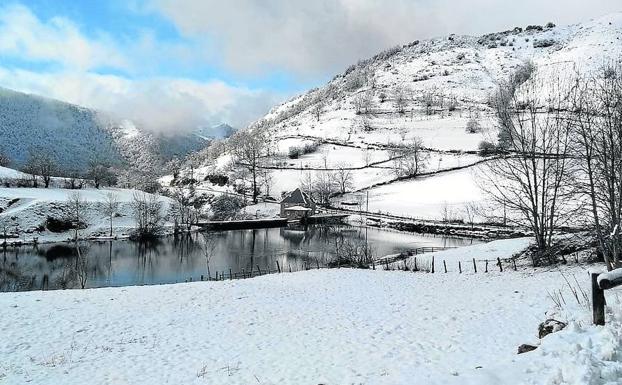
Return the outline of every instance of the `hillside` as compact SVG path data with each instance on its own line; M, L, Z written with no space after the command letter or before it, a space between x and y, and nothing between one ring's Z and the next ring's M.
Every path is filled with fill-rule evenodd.
M309 91L273 108L261 121L268 127L276 151L268 163L272 174L262 191L275 197L300 185L306 179L332 173L339 169L348 169L352 176L351 193L334 200L334 204L358 202L369 197L368 211L431 219L460 219L469 205L482 203L485 199L477 184L477 175L488 158L479 155L478 146L482 141L497 142L496 121L488 100L500 81L506 80L516 71L532 63L538 72L563 79L576 71L587 73L598 70L606 63L618 62L622 56L622 13L615 13L591 21L569 26L541 25L524 26L481 36L449 36L420 41L389 49L353 65L323 86ZM393 149L417 139L421 141L425 162L418 178L398 178L395 173ZM199 171L199 179L216 171L227 172L228 154L213 164ZM305 147L315 143L312 151L294 157L288 156L292 149ZM466 132L467 124L472 120L478 123L479 129L472 133ZM208 182L202 182L204 188L213 188Z
M130 121L115 121L96 111L59 101L0 88L0 153L6 154L18 168L26 162L30 152L46 152L53 156L62 170L85 171L91 161L105 162L123 168L130 164L142 169L156 169L174 156L182 156L199 150L207 144L207 139L191 133L170 136L158 135L137 127Z

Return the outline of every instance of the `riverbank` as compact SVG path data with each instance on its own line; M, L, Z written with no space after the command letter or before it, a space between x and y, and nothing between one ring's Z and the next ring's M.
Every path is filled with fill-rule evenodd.
M6 384L104 384L121 383L144 384L162 383L181 384L339 384L346 383L377 384L542 384L546 383L585 384L589 383L616 384L622 374L620 308L614 293L608 293L615 314L609 314L607 327L591 327L588 307L575 301L562 276L577 278L578 285L587 290L589 280L583 267L554 270L534 270L497 274L416 274L407 272L340 269L278 274L240 281L202 282L172 285L0 294L0 333L4 336L0 349L0 380ZM537 326L548 317L571 323L567 328L538 341ZM538 350L517 356L516 348L523 343L538 344ZM567 303L558 308L546 294L561 291Z
M80 230L80 238L90 240L117 239L128 239L135 228L135 224L131 205L135 194L140 192L136 190L113 188L100 189L88 188L83 189L41 188L0 188L0 245L4 243L4 230L8 236L5 242L9 245L21 245L37 243L45 243L66 242L75 238L74 230L66 228L66 221L71 217L69 203L70 198L75 194L79 194L83 207L83 226ZM106 200L109 193L114 197L118 205L112 220L112 235L110 235L110 218L106 214ZM172 201L167 197L158 197L162 205L162 213L166 213ZM172 233L174 225L166 220L163 224L166 234Z

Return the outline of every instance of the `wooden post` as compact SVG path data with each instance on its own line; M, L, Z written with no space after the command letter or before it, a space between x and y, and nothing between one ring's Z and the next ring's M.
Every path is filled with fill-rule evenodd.
M417 262L417 257L415 257L414 260L414 271L418 271Z
M261 270L258 264L257 267L258 275L261 276Z
M291 274L292 271L291 266L291 262L289 265L289 271Z
M599 287L597 279L599 274L597 273L591 273L592 293L593 315L593 323L596 325L605 325L605 302L604 291Z
M320 269L319 263L318 259L316 259L316 263L317 269Z
M233 278L233 276L231 268L229 269L230 275L230 280L234 279Z
M485 263L485 273L488 273L488 261L486 258Z
M499 257L497 259L498 261L498 265L500 269L500 272L503 272L503 269L501 261Z
M201 274L200 279L202 282L204 280L204 276L205 275Z
M218 281L218 271L216 271L215 274L215 280Z
M462 273L461 262L460 261L458 262L459 268L459 273L461 274Z
M447 269L446 262L447 261L443 260L444 270L445 273L447 273Z
M477 273L477 267L476 262L474 257L472 260L473 262L474 272Z
M276 262L278 273L281 273L280 265L279 264L278 259Z
M431 262L432 264L431 269L431 273L433 273L434 275L435 271L435 258L436 257L432 256L432 260Z
M514 271L517 271L516 260L514 259L512 260L513 262Z
M376 270L375 264L375 260L373 258L372 261L372 266L373 270Z

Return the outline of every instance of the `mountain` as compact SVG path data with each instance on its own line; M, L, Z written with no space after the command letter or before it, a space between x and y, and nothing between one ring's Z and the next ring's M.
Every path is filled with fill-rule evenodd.
M422 41L417 40L400 47L394 47L355 64L323 86L298 96L272 109L264 119L270 123L276 136L306 135L358 142L365 140L400 141L403 131L422 138L426 146L439 149L470 150L477 144L465 131L466 120L476 115L480 116L484 125L491 125L485 118L491 111L487 104L490 95L500 80L504 80L526 62L531 60L539 70L563 76L575 70L586 72L595 70L607 62L620 62L622 55L622 13L615 13L584 23L560 27L553 24L518 27L505 31L475 37L454 35ZM357 97L368 103L367 111L357 115ZM395 103L397 93L404 98L403 113L398 113ZM319 120L315 113L321 109Z
M159 135L137 127L130 121L116 121L100 112L60 101L0 88L0 153L6 154L12 161L15 167L22 166L31 152L44 152L52 155L62 170L86 171L91 161L105 162L120 167L132 166L141 169L160 171L162 165L175 156L180 157L199 150L207 145L207 139L191 134Z
M553 24L524 26L480 36L448 36L414 42L386 50L370 58L359 61L321 87L315 88L275 107L253 127L267 127L274 150L269 161L269 176L263 175L262 192L275 197L309 183L310 179L325 180L336 172L349 178L346 194L332 200L332 204L358 208L363 200L370 212L430 219L464 219L472 210L468 208L486 199L477 182L480 165L489 159L478 154L479 145L484 141L497 142L496 117L489 101L500 81L506 80L518 70L564 80L576 71L586 73L598 70L605 64L620 62L622 55L622 13L616 13L583 23L559 27ZM244 183L242 172L233 173L229 166L230 154L224 153L220 158L203 168L190 170L196 179L202 180L215 173L228 174L232 191ZM400 157L395 155L401 143L421 142L424 161L414 178L409 170L400 176ZM223 189L204 180L200 187L213 190Z

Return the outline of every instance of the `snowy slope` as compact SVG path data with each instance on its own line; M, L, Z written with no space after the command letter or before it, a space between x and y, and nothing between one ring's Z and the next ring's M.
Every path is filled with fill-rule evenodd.
M85 202L86 208L84 215L88 227L80 232L81 236L85 238L108 236L110 223L108 218L103 210L103 205L107 193L114 193L120 203L118 214L113 221L113 235L117 237L127 237L134 228L135 224L132 214L131 203L136 190L118 189L86 189L74 190L54 188L0 188L0 228L7 226L9 233L13 233L16 226L20 235L19 241L31 242L35 237L41 242L63 241L73 237L73 231L56 233L49 231L46 227L46 220L51 217L57 219L66 218L69 212L68 201L71 194L78 193ZM163 214L167 211L171 201L167 198L160 197L163 203ZM0 175L4 172L0 168ZM10 242L17 239L9 239Z
M609 314L607 327L590 327L588 309L576 303L557 270L537 273L437 274L337 269L274 275L239 281L209 282L156 286L0 294L0 357L0 381L9 384L231 384L392 384L461 385L540 384L621 384L622 372L619 300L610 292L612 309L618 314ZM538 344L537 325L549 317L571 322L566 329L545 337L536 351L516 356L517 347L525 342ZM564 268L565 276L574 276L585 289L590 281L582 268ZM545 293L561 290L568 304L557 310Z
M506 31L477 37L453 35L409 44L402 47L389 50L354 65L324 86L310 91L274 108L265 118L273 124L276 135L304 135L348 139L357 142L357 136L399 142L399 130L421 137L428 147L450 149L473 149L473 136L464 132L467 118L479 115L483 125L490 127L493 123L487 118L491 111L487 105L488 97L500 80L504 80L525 61L530 60L537 66L564 76L576 68L582 72L594 71L605 63L619 61L622 54L622 13L615 13L595 20L570 26ZM369 113L356 114L354 99L362 93L369 93L372 98ZM407 99L404 113L398 114L394 105L397 88L402 88ZM430 95L435 97L431 114L425 114L425 107ZM319 121L314 114L314 106L323 103ZM363 131L360 126L363 119L371 130ZM440 139L438 131L448 130L454 134L442 133ZM448 107L453 101L455 110L450 112ZM551 45L547 47L538 46L543 42ZM381 93L387 97L384 102L380 99ZM442 106L438 103L441 96L444 102Z
M499 81L504 80L528 61L532 61L541 72L563 77L574 71L589 72L599 69L604 63L619 61L622 56L622 13L614 13L595 20L568 26L544 26L516 29L476 37L454 35L422 41L391 49L355 64L323 86L309 91L273 108L263 119L267 123L276 153L268 163L271 168L270 194L274 197L300 186L304 178L330 172L333 167L354 167L352 191L370 190L370 210L427 219L438 219L447 206L457 219L464 219L462 213L467 205L488 206L477 182L478 167L471 167L484 159L475 154L481 141L497 142L496 120L488 102ZM463 165L470 168L378 186L373 185L389 182L395 178L389 158L390 148L409 141L420 137L426 150L427 163L424 172L446 171ZM289 159L287 155L290 148L314 142L321 144L315 153L303 155L297 159ZM231 158L227 153L209 171L231 175L228 165ZM482 128L481 132L467 134L466 127L470 119L477 120ZM405 97L403 112L399 111L397 101L399 92ZM357 200L355 195L351 194L336 202ZM361 99L368 100L366 108L356 108ZM201 182L204 188L212 188L209 183Z

